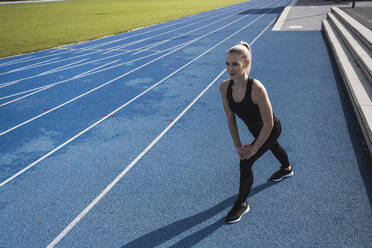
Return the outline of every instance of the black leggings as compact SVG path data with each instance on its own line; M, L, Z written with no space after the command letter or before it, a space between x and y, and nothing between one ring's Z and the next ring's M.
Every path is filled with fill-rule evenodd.
M255 161L260 157L269 149L273 154L280 162L282 168L287 168L291 165L288 160L288 156L286 152L277 140L280 135L281 131L281 124L279 120L280 119L276 119L274 123L274 127L271 132L269 136L257 153L247 160L240 160L240 184L239 193L237 201L241 202L246 201L251 189L253 182L253 174L252 167Z

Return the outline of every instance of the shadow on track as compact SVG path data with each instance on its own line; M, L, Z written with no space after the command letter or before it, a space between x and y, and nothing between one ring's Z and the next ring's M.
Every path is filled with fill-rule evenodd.
M278 14L282 12L284 8L285 7L277 7L275 8L271 8L255 9L250 9L240 12L239 15L243 15L254 14L256 15L263 14L267 13L270 9L271 10L270 13L278 13Z
M122 248L132 248L137 247L148 248L157 246L184 232L189 229L206 221L219 213L224 210L231 207L237 195L233 195L235 196L230 197L214 206L204 211L197 214L175 222L161 228L153 231L138 238L122 246ZM224 217L214 223L206 227L201 230L197 231L174 244L172 247L190 247L194 245L202 240L214 232L222 226L225 225ZM268 182L260 185L253 188L251 192L250 197L271 186L275 184L274 182Z

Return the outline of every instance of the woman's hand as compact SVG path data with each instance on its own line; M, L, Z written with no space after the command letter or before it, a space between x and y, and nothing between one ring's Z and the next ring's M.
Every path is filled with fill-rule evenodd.
M257 153L257 149L256 148L255 149L253 145L249 144L245 145L244 146L248 152L249 153L249 157L251 157Z
M249 149L247 149L245 145L241 145L237 147L236 148L237 152L241 160L249 159L250 155L251 157Z

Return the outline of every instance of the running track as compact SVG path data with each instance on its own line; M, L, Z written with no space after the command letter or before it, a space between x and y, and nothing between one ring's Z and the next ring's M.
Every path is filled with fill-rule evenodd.
M359 131L337 70L321 32L271 32L273 24L289 1L254 0L247 2L109 37L0 60L0 151L0 247L192 247L372 247L371 170L367 154L363 149ZM254 168L255 181L249 201L251 212L235 225L224 225L223 218L233 203L238 185L238 160L227 126L218 90L219 83L228 77L224 70L225 50L242 40L250 42L253 50L252 75L264 83L269 93L275 113L281 118L284 128L280 141L287 150L296 176L277 184L265 181L279 167L272 154L265 154ZM250 135L239 120L242 140L252 140Z

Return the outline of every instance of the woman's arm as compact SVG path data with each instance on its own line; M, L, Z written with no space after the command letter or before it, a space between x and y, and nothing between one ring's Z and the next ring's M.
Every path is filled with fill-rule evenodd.
M256 153L265 142L269 136L272 130L274 125L273 120L273 116L271 104L267 93L266 90L262 84L257 80L255 80L255 82L252 87L252 99L254 103L258 105L263 123L263 127L260 132L256 140L253 145L248 148L252 153Z
M241 159L248 159L249 155L248 151L241 143L237 126L235 114L232 112L228 104L227 95L227 85L228 81L225 81L220 84L220 92L223 104L223 108L224 108L228 125L232 139L233 139L234 145Z

